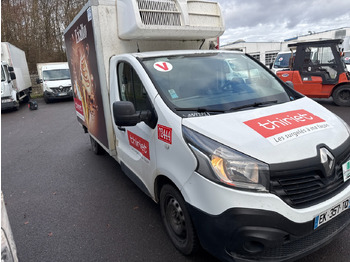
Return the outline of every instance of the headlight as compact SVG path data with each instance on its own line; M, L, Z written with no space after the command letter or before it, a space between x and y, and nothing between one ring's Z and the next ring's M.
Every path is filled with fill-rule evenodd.
M43 87L44 91L46 90L50 90L50 89L46 83L45 84L45 80L43 83Z
M252 190L262 192L268 192L269 176L269 166L265 163L243 154L185 127L183 127L183 134L186 141L198 160L198 165L196 169L198 173L215 182L239 189Z

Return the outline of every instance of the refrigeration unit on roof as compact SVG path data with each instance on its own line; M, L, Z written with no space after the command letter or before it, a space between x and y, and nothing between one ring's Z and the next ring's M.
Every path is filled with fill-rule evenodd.
M224 22L222 16L220 7L218 3L199 0L117 0L118 27L119 37L126 40L136 39L165 40L169 40L173 39L178 40L197 40L217 37L224 33Z

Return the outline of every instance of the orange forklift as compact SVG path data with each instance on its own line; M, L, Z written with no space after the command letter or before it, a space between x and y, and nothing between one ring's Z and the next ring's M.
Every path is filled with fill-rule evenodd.
M316 98L326 98L333 97L333 101L340 106L350 106L350 73L347 71L345 63L341 56L343 56L339 46L344 40L339 39L335 39L333 40L325 40L293 43L288 45L291 51L296 50L295 56L290 60L289 69L278 71L277 76L285 82L292 82L295 90L309 97Z

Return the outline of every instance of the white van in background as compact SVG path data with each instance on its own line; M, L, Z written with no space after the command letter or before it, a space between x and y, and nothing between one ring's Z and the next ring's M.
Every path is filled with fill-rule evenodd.
M350 72L350 50L348 51L344 51L344 53L343 58L346 65L348 71Z
M73 98L73 94L70 74L69 67L67 62L57 62L53 63L38 63L37 66L38 76L37 82L42 84L44 99L46 103L50 103L52 100L66 98Z
M270 65L270 69L276 74L276 72L281 70L288 69L289 65L289 63L292 53L291 51L283 51L278 53L275 60L271 66Z

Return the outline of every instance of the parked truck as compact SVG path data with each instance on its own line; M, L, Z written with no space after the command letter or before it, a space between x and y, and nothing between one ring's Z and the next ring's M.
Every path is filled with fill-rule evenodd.
M68 61L72 78L77 119L90 138L92 149L96 154L106 152L118 162L126 175L160 206L161 217L166 231L175 247L185 255L193 254L201 246L222 261L291 261L313 252L328 243L350 224L349 200L350 196L350 128L344 121L315 102L295 91L247 54L234 51L209 50L211 40L222 34L225 28L218 3L199 0L90 0L66 29L64 34Z
M38 76L37 83L42 84L43 94L44 99L47 104L54 100L62 99L73 98L73 93L70 74L69 67L67 62L52 62L50 63L38 63L37 66Z
M1 68L2 73L1 86L1 109L18 109L20 102L28 102L32 91L32 87L26 56L24 51L11 44L7 42L1 42Z

